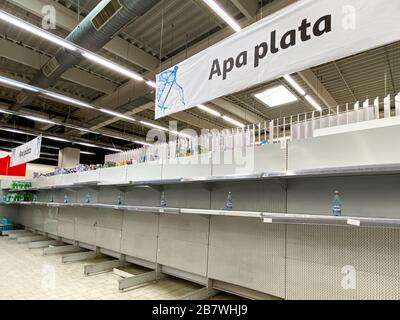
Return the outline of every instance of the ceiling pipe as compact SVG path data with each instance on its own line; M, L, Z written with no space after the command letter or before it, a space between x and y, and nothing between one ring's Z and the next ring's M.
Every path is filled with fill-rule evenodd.
M124 27L135 17L141 16L153 7L160 0L104 0L99 3L79 25L65 39L94 53L103 47L112 39L114 35ZM48 88L58 80L64 72L83 61L84 57L78 53L74 53L64 48L60 48L52 59L49 60L35 76L30 84L36 86L43 88ZM18 96L15 104L10 108L16 110L31 103L37 95L36 93L27 91L22 91Z

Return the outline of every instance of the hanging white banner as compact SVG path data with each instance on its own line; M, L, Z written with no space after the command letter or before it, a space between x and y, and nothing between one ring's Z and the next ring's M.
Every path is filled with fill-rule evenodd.
M40 158L41 152L42 135L25 144L11 150L11 154L10 167L33 161Z
M400 0L302 0L258 22L171 68L157 75L156 110L156 119L187 109L222 96L234 93L264 82L276 79L286 74L290 74L400 40Z

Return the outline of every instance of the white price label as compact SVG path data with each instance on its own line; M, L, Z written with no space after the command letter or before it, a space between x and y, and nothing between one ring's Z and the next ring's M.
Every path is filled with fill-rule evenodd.
M348 219L347 222L348 225L359 226L361 225L361 221L352 219Z

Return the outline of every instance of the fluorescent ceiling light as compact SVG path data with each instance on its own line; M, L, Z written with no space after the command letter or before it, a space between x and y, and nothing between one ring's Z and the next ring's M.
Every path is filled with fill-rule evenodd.
M65 139L57 137L51 136L42 136L46 139L50 139L56 141L64 142L68 142L73 144L77 144L88 147L97 148L113 151L120 152L124 151L123 150L97 145L88 143L76 141L72 141ZM38 134L34 134L29 132L20 130L5 128L0 128L0 130L5 131L21 134L29 135L34 136L39 136ZM44 146L42 147L49 148L54 148L49 146Z
M134 141L135 144L137 144L145 146L152 146L152 144L139 141Z
M302 87L289 75L285 75L284 78L301 96L305 96L306 94L306 93Z
M255 95L256 98L266 105L270 107L276 107L293 102L297 101L298 100L296 96L291 93L287 88L282 85L280 85L266 90Z
M230 25L232 29L233 29L237 32L241 31L242 29L234 19L217 3L213 0L203 0L211 9L227 23Z
M69 140L57 137L51 136L43 136L44 138L49 139L54 141L65 142L70 142Z
M72 98L66 96L51 92L46 91L42 93L45 95L51 97L57 100L61 100L61 101L73 104L79 106L83 107L88 108L94 109L94 107L89 104L76 99Z
M125 115L118 112L112 111L113 110L103 109L99 109L100 112L106 113L113 116L127 120L134 122L136 122L136 119L133 118Z
M114 148L111 148L103 147L103 149L116 152L123 152L123 150Z
M178 135L176 136L180 136L186 138L191 138L193 137L187 134L184 134L184 133L173 130L169 131L173 134Z
M306 95L305 98L316 110L321 111L322 111L322 108L316 101L315 99L308 95Z
M165 131L170 131L167 128L157 125L144 121L140 121L140 123L146 126L153 127L151 128L159 129Z
M0 113L8 114L12 114L11 115L13 114L5 110L1 109L0 108Z
M86 58L109 69L117 72L138 81L142 81L145 79L139 75L121 66L114 63L95 54L87 52L82 52L82 55Z
M96 145L83 142L73 142L73 143L88 147L98 148L97 147L99 146L96 146Z
M97 155L95 153L84 151L80 151L81 154L90 155Z
M56 158L50 158L44 157L40 157L40 159L50 161L56 162L59 160Z
M0 9L0 20L7 22L13 25L26 31L36 35L44 39L54 43L71 51L79 52L83 56L87 59L121 74L138 81L144 81L144 78L140 75L128 69L102 57L87 50L71 42L53 34L36 26L14 16ZM148 85L155 88L155 83L152 81L145 81Z
M38 92L40 91L32 86L25 84L21 82L10 79L0 76L0 83L6 84L8 85L22 89L28 90L34 92Z
M58 36L54 35L35 26L9 14L1 10L0 11L0 20L7 22L15 26L49 41L54 43L71 51L76 51L76 47L72 44Z
M218 112L204 105L198 105L197 107L202 110L217 117L221 117L221 114Z
M153 88L157 88L157 86L155 82L153 81L146 81L146 84Z
M56 125L56 123L50 120L45 119L33 116L24 115L23 117L27 119L33 120L34 121L43 123L47 124L51 124Z
M222 116L222 117L225 121L234 125L238 127L241 127L242 128L246 126L242 123L231 118L227 116Z
M13 133L22 134L26 134L30 135L29 134L23 131L14 129L1 128L0 130L9 132Z
M58 157L58 155L51 153L41 152L41 155L48 156Z

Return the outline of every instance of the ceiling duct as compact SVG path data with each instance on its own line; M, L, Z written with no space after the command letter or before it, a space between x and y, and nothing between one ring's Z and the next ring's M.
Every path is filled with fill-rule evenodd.
M160 0L104 0L99 3L79 25L65 39L88 50L95 52L101 49L111 40L113 36L130 22L135 17L141 16L153 7ZM48 88L57 81L64 72L78 64L85 59L79 54L73 53L61 47L56 53L54 57L47 62L44 66L35 76L30 84L36 86L43 88ZM25 95L24 99L18 98L12 109L16 110L31 103L37 94L26 91L19 94Z

